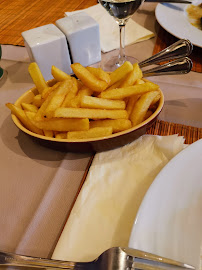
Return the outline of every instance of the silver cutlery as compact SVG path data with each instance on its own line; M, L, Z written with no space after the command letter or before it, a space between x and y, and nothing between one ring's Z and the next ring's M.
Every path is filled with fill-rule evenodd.
M185 74L189 73L191 70L193 65L191 59L187 57L184 58L175 60L162 65L143 71L143 77L147 77L163 75L170 75Z
M119 247L115 247L107 250L101 254L98 258L93 261L89 262L78 262L64 261L52 260L34 257L27 256L4 252L0 252L0 265L3 266L27 267L44 268L72 269L79 270L132 270L136 269L149 270L168 270L195 269L193 266L173 260L162 257L149 253L141 251L135 249Z
M165 61L175 59L177 59L188 56L192 53L193 47L192 43L189 40L185 39L181 39L171 45L158 53L152 56L147 59L140 62L139 65L142 68L148 66L152 64L156 64Z

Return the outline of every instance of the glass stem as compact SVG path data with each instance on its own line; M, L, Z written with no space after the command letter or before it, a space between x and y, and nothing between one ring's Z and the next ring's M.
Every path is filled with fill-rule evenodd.
M125 24L119 24L120 41L119 57L118 64L119 66L123 64L125 61Z

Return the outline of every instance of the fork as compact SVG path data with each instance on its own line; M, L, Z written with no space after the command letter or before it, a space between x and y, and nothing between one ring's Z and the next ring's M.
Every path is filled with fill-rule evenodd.
M177 59L188 56L191 54L193 50L193 46L191 42L187 39L181 39L176 42L172 44L156 54L138 63L141 68L148 66L152 64L156 64L165 61Z
M195 269L193 266L173 260L162 257L146 252L134 249L121 247L114 247L107 250L101 254L98 258L93 261L89 262L76 262L66 261L52 260L40 258L21 255L13 254L15 253L0 252L0 266L7 266L24 267L47 268L69 269L80 270L132 270L136 269L147 270L152 270L156 269L161 270L168 270Z
M162 65L146 70L143 71L143 77L147 77L163 75L175 75L186 74L190 72L192 68L193 64L191 59L187 57L179 59L178 59Z

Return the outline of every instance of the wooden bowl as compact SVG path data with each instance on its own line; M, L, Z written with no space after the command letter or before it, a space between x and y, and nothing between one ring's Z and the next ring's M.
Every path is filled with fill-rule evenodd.
M158 104L157 108L153 114L147 119L138 125L127 130L117 133L111 135L106 137L84 140L83 139L77 140L59 139L46 137L41 135L36 134L30 131L23 126L16 116L12 114L12 119L16 126L22 131L30 136L36 141L40 144L46 147L61 151L70 152L99 152L113 149L119 147L123 146L133 141L142 135L146 133L146 129L150 127L156 120L163 107L164 103L164 96L161 90L160 91L161 97ZM38 92L35 86L23 94L15 103L16 106L21 107L22 102L28 103L32 102L33 98Z

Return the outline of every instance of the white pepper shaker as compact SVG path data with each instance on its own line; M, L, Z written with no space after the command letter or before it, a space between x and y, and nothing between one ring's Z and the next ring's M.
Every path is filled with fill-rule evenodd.
M51 73L51 69L52 65L53 65L65 72L69 74L73 73L71 67L70 68L71 62L70 55L68 46L65 35L53 24L50 24L42 26L22 32L22 36L31 61L35 61L38 65L46 81L53 78Z
M72 61L74 63L79 63L84 66L88 66L96 63L101 61L101 52L100 41L99 24L90 16L84 12L79 12L69 16L56 21L56 26L65 34L70 50Z

